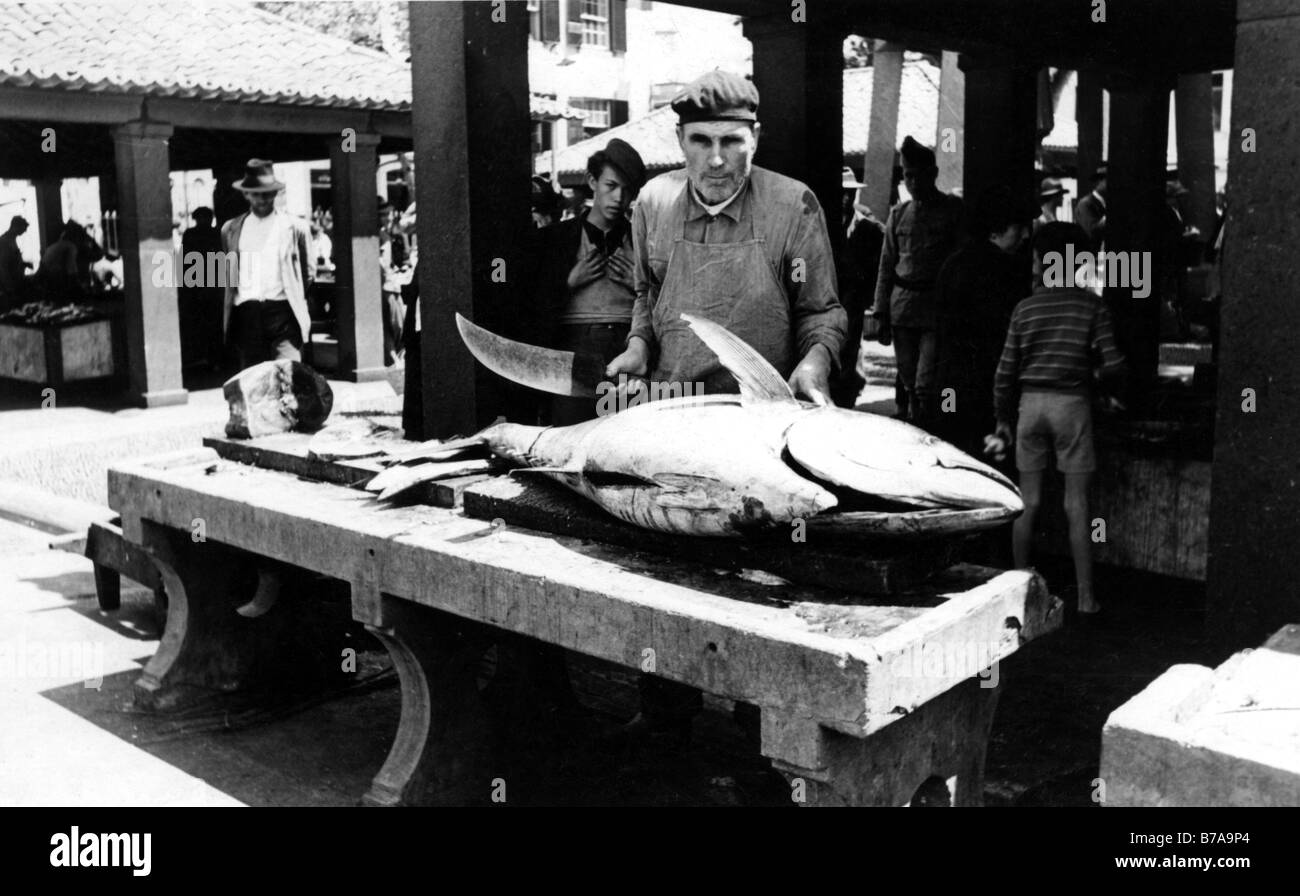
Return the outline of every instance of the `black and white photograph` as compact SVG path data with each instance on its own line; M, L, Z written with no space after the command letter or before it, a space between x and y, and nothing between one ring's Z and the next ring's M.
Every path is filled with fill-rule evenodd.
M1300 807L1300 362L1300 0L335 0L33 0L0 5L0 807L730 807ZM1100 868L1250 869L1250 825L1159 822L1106 812L1107 840L1081 844ZM87 827L64 811L38 865L149 871L147 836Z

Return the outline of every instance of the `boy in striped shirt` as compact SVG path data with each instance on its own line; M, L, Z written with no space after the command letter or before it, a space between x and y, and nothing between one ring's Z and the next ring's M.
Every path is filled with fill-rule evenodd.
M1027 567L1048 456L1054 453L1057 468L1065 477L1064 504L1078 592L1078 611L1084 615L1101 610L1093 595L1087 496L1090 478L1096 467L1092 428L1091 397L1094 378L1114 380L1123 375L1125 364L1116 346L1110 317L1098 296L1078 286L1052 287L1045 285L1044 271L1060 268L1072 243L1077 254L1091 245L1085 232L1076 224L1057 222L1046 224L1034 238L1034 277L1040 285L1014 309L995 378L994 397L997 424L996 435L1008 444L1014 442L1025 510L1013 527L1013 557L1018 568Z

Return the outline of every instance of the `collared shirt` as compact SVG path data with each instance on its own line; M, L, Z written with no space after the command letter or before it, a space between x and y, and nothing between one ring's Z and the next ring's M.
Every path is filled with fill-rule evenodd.
M935 281L944 262L956 248L962 212L962 202L958 197L940 193L930 200L913 199L896 205L888 214L875 294L874 316L889 320L893 325L929 328L936 327Z
M847 332L847 316L838 299L833 255L822 208L809 187L795 180L754 165L741 191L712 217L694 195L684 169L666 173L649 181L639 194L632 225L635 265L636 299L629 338L640 335L652 347L656 345L650 311L663 285L673 244L679 234L689 241L707 244L736 243L751 239L753 210L759 207L766 222L765 254L790 302L798 361L819 342L827 347L834 365Z
M603 231L584 216L582 224L583 233L586 243L586 251L590 252L592 248L599 247L606 257L613 254L618 250L630 247L630 223L625 219L612 223L608 231Z
M240 235L238 250L240 280L234 304L255 300L273 300L285 298L285 290L280 269L280 247L284 224L284 215L278 210L274 210L263 219L251 213L246 217Z
M1020 302L1013 312L995 377L994 394L996 416L999 422L1010 423L1016 418L1016 394L1025 391L1051 391L1072 394L1089 394L1094 366L1103 376L1116 377L1124 372L1124 359L1116 346L1111 318L1101 299L1086 290L1075 288L1055 289L1040 285L1030 297Z

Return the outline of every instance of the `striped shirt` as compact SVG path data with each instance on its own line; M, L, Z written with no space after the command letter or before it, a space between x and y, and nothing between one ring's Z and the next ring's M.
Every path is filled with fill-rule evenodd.
M998 421L1009 424L1015 420L1018 393L1022 391L1051 391L1088 395L1093 367L1106 377L1120 376L1124 369L1124 359L1116 347L1111 319L1100 299L1086 290L1074 288L1054 289L1041 286L1014 308L995 378L994 401Z

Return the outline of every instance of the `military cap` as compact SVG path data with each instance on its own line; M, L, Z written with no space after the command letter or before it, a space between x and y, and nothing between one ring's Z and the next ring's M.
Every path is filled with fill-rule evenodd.
M933 150L921 144L909 135L903 141L900 152L904 165L910 165L914 167L936 167L937 163L935 154Z
M759 103L758 91L752 82L738 75L716 70L707 73L685 87L673 98L671 105L682 124L701 121L724 120L752 122L757 121L756 111Z

